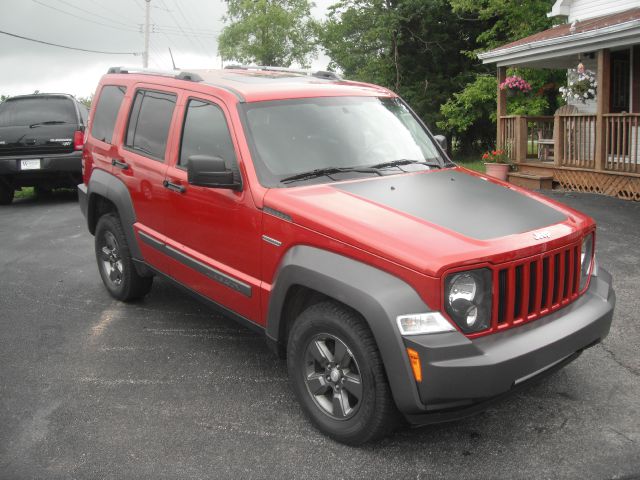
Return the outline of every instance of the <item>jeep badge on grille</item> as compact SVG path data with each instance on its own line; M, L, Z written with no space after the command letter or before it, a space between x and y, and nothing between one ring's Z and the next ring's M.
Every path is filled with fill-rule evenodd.
M539 232L535 232L533 233L533 237L535 240L539 240L551 238L551 236L550 232L546 231L543 231Z

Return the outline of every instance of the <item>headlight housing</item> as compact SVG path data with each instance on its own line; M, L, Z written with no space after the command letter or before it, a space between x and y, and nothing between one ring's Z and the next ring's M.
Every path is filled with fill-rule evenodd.
M594 235L593 232L584 237L581 248L581 257L580 282L579 291L582 292L586 288L595 259L594 250Z
M488 269L484 268L450 274L445 281L444 303L446 312L464 333L476 333L488 329L491 323L492 303L492 272Z

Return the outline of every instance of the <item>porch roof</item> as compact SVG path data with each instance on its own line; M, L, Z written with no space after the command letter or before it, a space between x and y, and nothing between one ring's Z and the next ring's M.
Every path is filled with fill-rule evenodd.
M588 53L604 48L612 48L640 43L640 8L634 8L629 10L569 24L560 25L507 44L490 51L477 55L485 63L495 63L499 66L506 66L519 65L544 68L566 68L565 59L579 53Z

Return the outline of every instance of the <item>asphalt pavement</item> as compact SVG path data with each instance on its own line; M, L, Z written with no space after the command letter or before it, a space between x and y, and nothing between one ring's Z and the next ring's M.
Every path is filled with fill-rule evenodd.
M451 423L399 432L375 444L357 448L343 446L319 434L304 417L289 386L285 363L269 353L262 338L203 306L168 283L157 278L151 294L138 303L125 304L112 300L102 285L93 255L93 242L73 194L58 194L49 199L20 199L0 209L0 479L69 478L87 479L296 478L509 479L566 478L587 479L640 478L640 204L595 195L553 192L547 195L592 215L599 223L597 246L599 263L613 273L618 302L610 336L564 369L474 417Z

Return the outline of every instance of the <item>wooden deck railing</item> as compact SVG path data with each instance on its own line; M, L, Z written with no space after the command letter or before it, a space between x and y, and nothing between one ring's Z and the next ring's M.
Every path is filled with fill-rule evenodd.
M559 130L559 134L563 137L556 141L556 145L560 147L556 160L556 164L558 165L591 169L595 169L596 147L596 115L559 115L555 118L560 121Z
M610 171L640 173L640 114L632 114L625 113L621 114L607 114L603 115L605 123L605 133L606 153L604 165L604 169Z
M498 140L498 144L499 148L503 149L512 162L517 162L518 160L516 149L516 141L519 136L519 132L516 131L517 120L517 116L501 116L501 128L500 137Z

